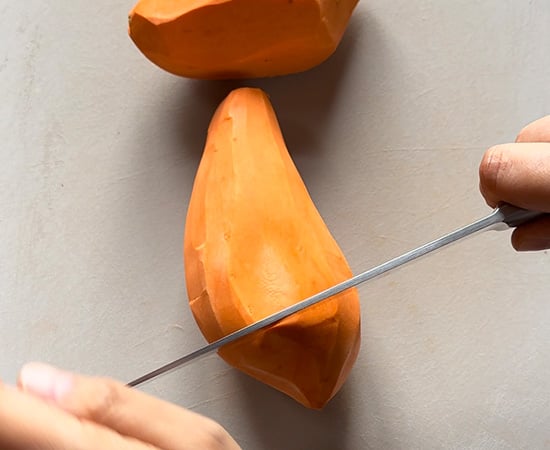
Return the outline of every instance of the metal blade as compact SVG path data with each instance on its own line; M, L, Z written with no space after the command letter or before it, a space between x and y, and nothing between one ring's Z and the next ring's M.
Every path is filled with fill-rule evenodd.
M533 219L542 214L538 212L530 211L505 204L500 206L487 216L426 244L333 286L267 317L240 329L194 351L132 381L127 385L134 387L144 383L219 349L223 346L233 342L258 330L273 324L293 314L329 298L346 290L373 279L429 253L482 231L489 229L504 229L518 226L523 223Z

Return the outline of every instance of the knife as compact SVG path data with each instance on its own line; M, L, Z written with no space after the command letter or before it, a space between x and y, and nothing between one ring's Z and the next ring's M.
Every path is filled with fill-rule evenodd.
M129 387L135 387L182 366L219 349L224 346L281 320L344 291L380 276L409 262L482 231L491 230L503 230L516 227L545 214L541 212L527 210L507 204L501 204L488 215L476 221L417 248L326 289L310 297L229 334L142 376L128 383Z

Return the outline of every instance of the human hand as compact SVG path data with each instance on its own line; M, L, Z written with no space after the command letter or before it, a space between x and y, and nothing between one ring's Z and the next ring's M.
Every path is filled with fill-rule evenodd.
M195 449L208 450L238 450L239 446L219 424L205 417L155 398L111 380L87 377L66 373L45 365L32 363L24 367L20 373L17 388L0 385L0 448L4 450L171 450Z
M486 152L479 168L480 182L480 189L488 204L494 208L499 202L506 202L522 208L550 213L550 116L546 116L526 126L518 135L515 143L494 146ZM525 224L515 229L512 235L512 244L516 250L525 251L532 251L550 248L550 216L544 216L539 219Z

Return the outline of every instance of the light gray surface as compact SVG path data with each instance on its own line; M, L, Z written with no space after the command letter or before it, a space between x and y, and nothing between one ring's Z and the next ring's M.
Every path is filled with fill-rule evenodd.
M0 378L13 383L21 363L39 359L70 369L129 380L204 343L187 307L181 248L186 209L208 122L216 105L235 83L190 81L170 76L147 61L126 36L126 17L131 1L25 1L0 4L0 232L0 288ZM477 166L487 146L513 140L518 130L528 122L550 112L550 3L546 0L523 1L373 0L360 3L340 49L327 63L303 75L247 83L264 88L271 96L289 146L314 200L357 273L488 212L477 190ZM509 246L508 233L481 235L362 288L363 339L361 355L346 386L322 413L309 411L284 396L232 370L214 356L150 384L145 390L219 420L246 449L550 449L550 256L546 253L517 255Z

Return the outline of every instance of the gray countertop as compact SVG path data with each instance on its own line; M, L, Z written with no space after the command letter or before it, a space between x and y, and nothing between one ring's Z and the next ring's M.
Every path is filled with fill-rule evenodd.
M181 249L186 210L208 123L216 105L236 85L260 86L270 94L289 148L315 202L356 273L478 218L489 211L478 191L477 167L485 150L495 143L510 142L525 124L550 112L550 2L544 1L362 0L337 53L318 68L299 75L240 83L192 81L169 75L146 60L128 38L126 19L132 1L112 0L47 2L30 0L0 5L0 231L0 345L0 378L13 383L19 367L28 360L40 360L85 373L107 375L127 381L204 343L188 309ZM517 254L510 248L508 232L490 232L468 240L361 288L363 331L361 355L343 391L321 412L310 411L277 392L233 370L214 355L145 386L145 390L220 421L245 449L550 449L550 254Z

